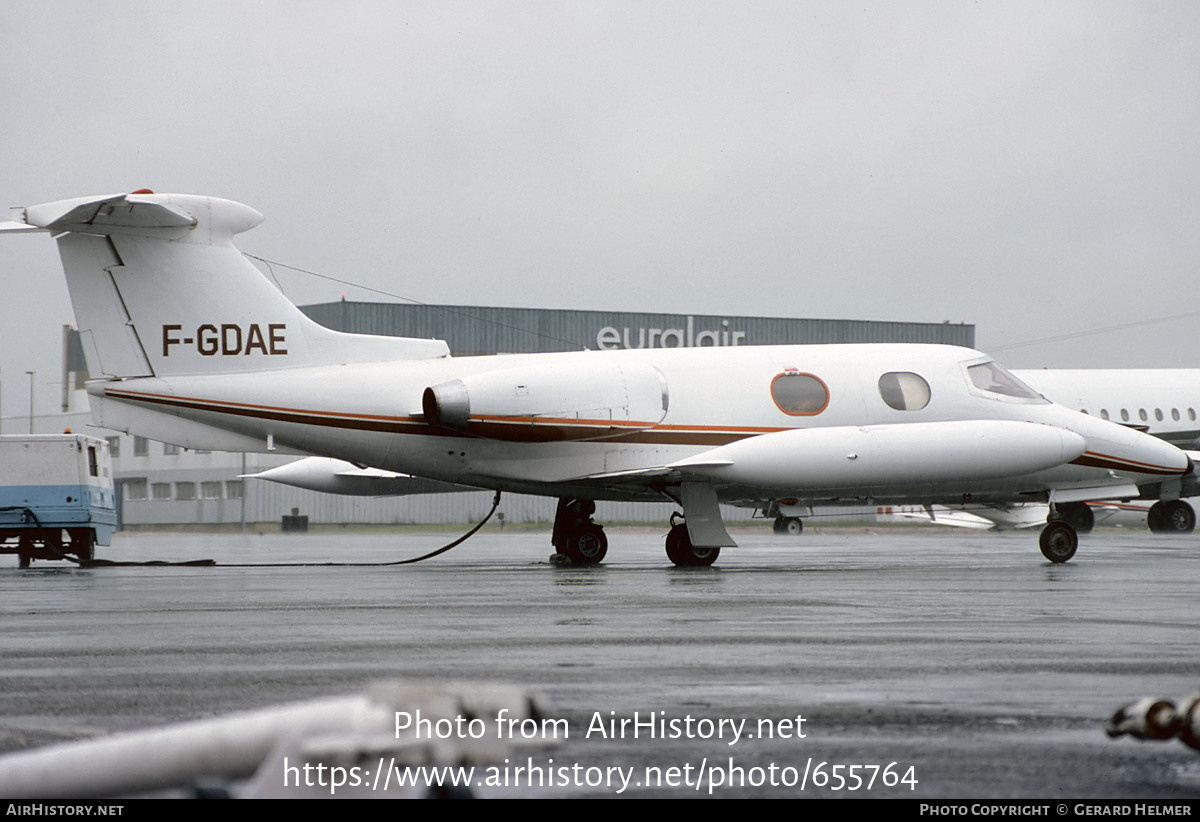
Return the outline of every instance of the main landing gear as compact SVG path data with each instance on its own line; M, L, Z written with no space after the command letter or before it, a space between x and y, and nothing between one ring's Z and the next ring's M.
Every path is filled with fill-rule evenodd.
M720 553L720 547L698 547L693 545L686 526L681 520L682 516L678 511L671 514L670 522L671 527L666 538L665 545L667 556L673 564L679 567L701 567L713 565Z
M1195 529L1196 518L1194 510L1190 504L1180 499L1167 502L1159 501L1150 508L1147 515L1147 524L1150 531L1156 533L1190 533Z
M597 565L603 560L607 552L607 538L601 526L592 520L592 516L595 512L595 501L586 499L561 498L558 503L552 534L552 543L559 554L565 556L575 565Z
M601 525L594 522L592 516L595 512L595 502L587 499L561 498L558 503L551 541L559 555L567 558L572 565L598 565L607 554L607 538ZM670 517L671 527L665 542L666 554L673 564L680 567L701 567L713 565L720 553L720 547L700 547L693 545L682 514L675 512Z
M803 531L803 520L798 517L777 516L774 521L773 526L773 533L780 535L799 536Z
M1092 510L1085 502L1070 502L1056 504L1056 514L1052 515L1052 519L1060 520L1069 524L1080 534L1090 533L1094 529L1095 519Z

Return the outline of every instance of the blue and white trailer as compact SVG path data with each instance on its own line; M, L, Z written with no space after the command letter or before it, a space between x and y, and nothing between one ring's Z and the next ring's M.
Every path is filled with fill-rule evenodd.
M116 501L108 446L104 440L84 435L67 433L60 435L0 435L0 553L18 554L21 567L28 567L34 559L92 560L94 545L109 545L117 523Z

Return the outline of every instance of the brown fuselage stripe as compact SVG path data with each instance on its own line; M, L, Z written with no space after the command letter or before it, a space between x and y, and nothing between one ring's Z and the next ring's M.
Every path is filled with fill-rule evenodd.
M1071 464L1123 471L1132 471L1137 473L1161 475L1181 475L1186 473L1186 469L1176 469L1121 459L1092 452L1085 452L1085 454L1073 460Z
M206 412L306 425L386 433L460 438L464 436L519 442L539 442L601 440L607 442L717 446L758 434L789 429L738 428L693 426L661 426L652 430L634 431L609 435L607 426L550 425L506 422L470 422L465 431L436 427L410 416L361 415L349 416L335 412L290 409L233 402L215 401L107 389L105 393L114 399Z

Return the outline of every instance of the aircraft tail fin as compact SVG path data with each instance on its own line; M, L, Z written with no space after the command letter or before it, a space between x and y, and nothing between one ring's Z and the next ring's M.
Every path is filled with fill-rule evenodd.
M230 373L343 363L441 357L449 353L443 341L347 334L318 326L291 303L233 244L233 237L259 224L264 218L250 207L222 198L140 192L66 200L14 210L0 225L0 231L45 230L55 235L92 376L113 378Z

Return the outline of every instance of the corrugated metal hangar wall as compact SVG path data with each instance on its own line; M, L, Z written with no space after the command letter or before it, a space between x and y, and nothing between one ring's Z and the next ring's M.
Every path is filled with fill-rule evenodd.
M666 314L343 302L302 307L307 314L319 323L341 331L445 339L456 355L656 347L873 342L916 342L974 346L973 325ZM346 497L302 490L256 480L238 481L237 476L289 462L294 458L262 454L244 454L235 454L191 452L127 436L113 437L114 469L123 489L123 521L127 527L178 524L276 523L296 509L313 523L460 523L480 519L490 506L491 492L387 498ZM602 503L598 505L597 521L664 523L674 507L670 504ZM554 499L507 494L500 507L507 523L553 522ZM730 522L748 519L751 511L726 509Z
M456 355L504 353L534 353L588 349L653 348L694 346L895 342L936 343L974 347L974 325L890 322L617 312L350 302L343 301L302 307L306 314L321 324L339 331L443 339Z

